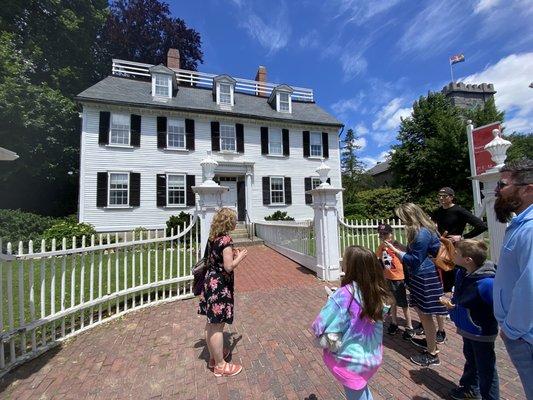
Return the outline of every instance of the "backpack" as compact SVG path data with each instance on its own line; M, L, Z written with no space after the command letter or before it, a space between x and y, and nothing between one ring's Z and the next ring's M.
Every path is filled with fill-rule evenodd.
M438 251L436 255L433 260L435 265L440 269L446 272L453 270L455 267L454 257L455 253L455 248L453 243L450 239L446 238L447 232L444 232L440 238L440 246Z

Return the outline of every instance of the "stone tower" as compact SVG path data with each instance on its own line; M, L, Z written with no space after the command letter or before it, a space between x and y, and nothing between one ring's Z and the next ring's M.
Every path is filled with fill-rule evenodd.
M495 92L493 84L482 83L477 85L473 84L465 84L461 82L452 82L442 88L442 93L451 100L452 104L460 108L469 109L475 108L479 106L483 106L489 99L493 99Z

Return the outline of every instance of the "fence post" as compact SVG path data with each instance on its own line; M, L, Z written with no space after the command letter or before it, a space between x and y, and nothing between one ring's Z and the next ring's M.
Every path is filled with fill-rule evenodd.
M307 192L312 195L313 200L314 218L314 225L316 246L317 268L317 277L326 280L336 280L340 279L339 233L337 215L337 200L336 195L344 189L340 188L334 188L327 182L327 178L330 168L322 162L317 171L322 183L316 188Z
M200 218L201 252L201 256L203 256L203 250L206 246L212 220L215 213L221 207L222 201L222 193L230 189L219 185L213 181L214 173L215 169L218 164L211 156L211 152L207 151L207 157L202 160L201 164L203 172L204 180L201 185L192 187L193 191L198 194L197 211Z

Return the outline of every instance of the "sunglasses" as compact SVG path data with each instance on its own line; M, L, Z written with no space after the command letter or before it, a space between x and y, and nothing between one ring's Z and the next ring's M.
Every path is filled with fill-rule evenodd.
M530 184L528 183L519 183L517 184L505 182L501 180L498 180L496 184L496 190L498 190L498 191L508 186L526 186Z

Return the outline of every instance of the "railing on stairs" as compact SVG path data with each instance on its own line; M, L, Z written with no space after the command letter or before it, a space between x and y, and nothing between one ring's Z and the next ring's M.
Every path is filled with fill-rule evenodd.
M254 224L251 220L248 213L248 210L245 210L245 226L248 236L252 243L254 242L255 232Z

